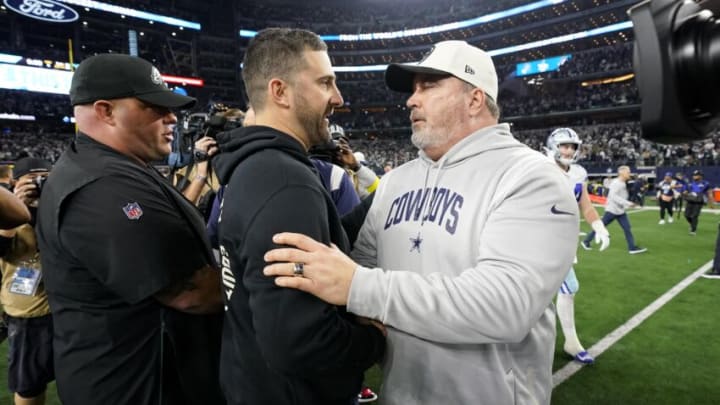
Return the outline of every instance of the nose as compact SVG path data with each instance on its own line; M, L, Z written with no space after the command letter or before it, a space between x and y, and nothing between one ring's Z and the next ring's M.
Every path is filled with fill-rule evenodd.
M334 107L339 107L343 105L344 101L339 89L338 89L337 85L334 85L334 93L332 98L331 99L331 105Z
M175 113L170 110L167 110L167 112L164 117L164 122L167 124L176 124L178 120L176 115L175 114Z
M418 93L417 88L416 88L406 102L406 106L411 109L414 107L418 107L419 105L419 97Z

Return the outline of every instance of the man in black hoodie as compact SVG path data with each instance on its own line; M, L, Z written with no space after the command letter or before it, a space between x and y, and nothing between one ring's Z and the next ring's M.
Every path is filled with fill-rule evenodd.
M379 359L385 349L382 326L346 313L345 309L327 304L308 293L276 287L272 279L263 275L264 253L275 246L271 235L288 229L309 235L326 244L333 243L347 253L349 244L332 200L322 184L307 155L310 146L326 142L329 138L327 118L343 101L336 84L325 43L313 32L295 29L265 29L250 42L245 55L242 72L248 96L256 114L256 125L221 134L217 139L221 152L213 161L220 183L226 185L219 224L219 236L226 307L221 360L221 383L229 404L352 404L359 391L363 372Z

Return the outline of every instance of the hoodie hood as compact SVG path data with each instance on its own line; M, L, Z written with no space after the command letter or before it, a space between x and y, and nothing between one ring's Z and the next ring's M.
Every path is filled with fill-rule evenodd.
M222 185L227 184L237 165L246 158L254 154L267 149L281 150L291 155L308 166L313 167L302 144L297 140L287 134L270 127L262 126L249 126L217 134L217 144L220 151L212 160L212 165L219 180Z
M528 147L521 143L512 136L509 125L504 123L490 126L480 129L472 134L463 139L448 150L437 162L433 162L422 150L419 153L419 158L431 166L448 167L459 164L472 157L486 151L511 148L523 148Z
M508 124L497 124L480 129L463 139L448 150L438 161L434 161L427 156L424 151L419 150L419 159L421 163L425 168L424 188L428 188L432 189L436 188L440 181L445 169L460 165L469 160L475 156L488 151L501 150L507 150L509 155L511 149L522 148L528 147L515 139L512 135ZM428 204L423 200L422 210L426 211L425 218L432 207L428 199ZM435 173L433 178L430 177L431 171ZM424 218L421 224L421 227L424 223Z

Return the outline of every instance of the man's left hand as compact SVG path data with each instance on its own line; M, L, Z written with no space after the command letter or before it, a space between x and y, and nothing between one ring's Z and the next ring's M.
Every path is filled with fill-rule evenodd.
M591 224L591 226L595 232L595 242L601 244L599 251L603 251L609 247L610 241L609 233L606 228L602 221L598 219Z
M359 266L335 246L327 246L305 235L294 233L281 233L273 236L273 242L280 245L287 245L291 247L274 249L267 252L263 258L270 264L264 268L264 275L269 276L278 276L275 280L276 285L289 288L293 288L310 293L331 304L338 305L347 305L350 287L355 270ZM296 263L302 263L303 273L302 277L295 276Z

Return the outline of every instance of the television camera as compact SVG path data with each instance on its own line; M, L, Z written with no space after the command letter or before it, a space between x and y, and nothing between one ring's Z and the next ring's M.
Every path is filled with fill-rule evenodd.
M720 95L716 92L720 87L720 25L716 17L720 10L720 0L695 1L661 0L647 0L639 3L628 10L635 34L634 59L634 69L641 98L641 124L644 138L661 143L684 143L704 138L717 128L720 121Z

